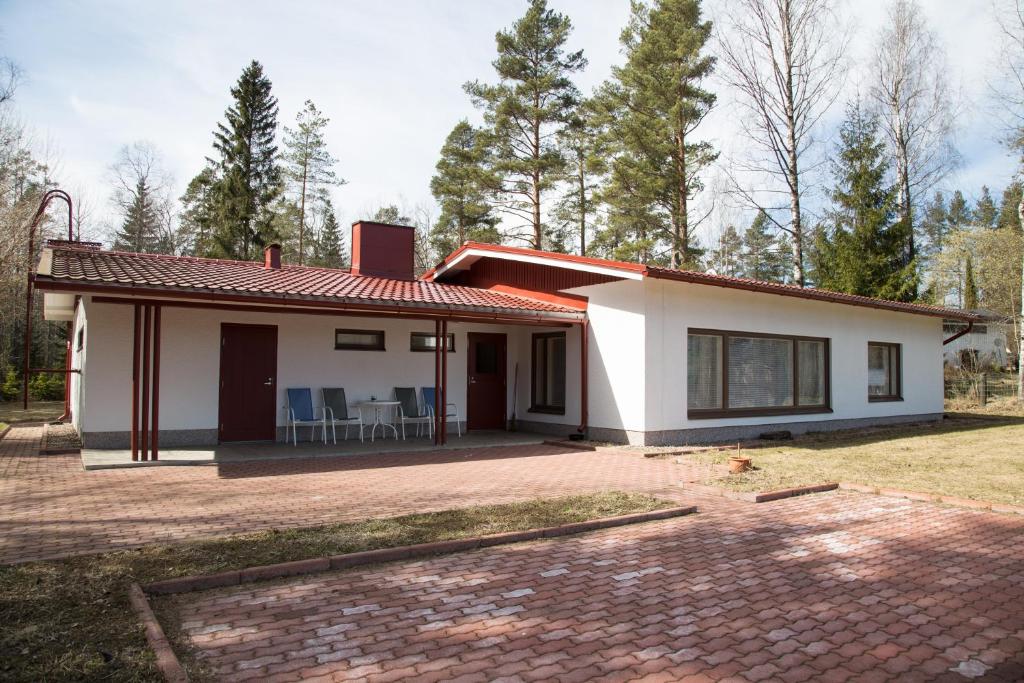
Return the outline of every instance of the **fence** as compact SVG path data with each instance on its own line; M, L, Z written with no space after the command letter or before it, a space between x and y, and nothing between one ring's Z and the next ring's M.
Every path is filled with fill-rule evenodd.
M945 399L950 400L968 400L982 406L992 400L1017 397L1017 375L1003 373L970 373L945 378Z

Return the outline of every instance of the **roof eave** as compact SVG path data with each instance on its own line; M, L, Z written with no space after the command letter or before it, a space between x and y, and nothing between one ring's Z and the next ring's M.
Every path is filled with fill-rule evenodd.
M151 285L88 281L37 274L35 285L38 289L56 291L72 291L85 294L95 293L164 298L198 299L210 301L272 304L276 305L303 304L326 307L337 306L352 310L368 310L392 309L397 312L418 310L436 314L475 314L512 317L559 322L573 322L582 320L586 314L582 312L558 311L543 311L492 306L480 306L423 302L403 302L386 299L369 300L352 297L317 297L269 293L227 292L218 289L178 288Z

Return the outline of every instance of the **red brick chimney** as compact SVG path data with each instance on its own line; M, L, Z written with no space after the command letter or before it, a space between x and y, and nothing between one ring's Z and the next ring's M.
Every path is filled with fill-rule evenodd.
M352 225L351 242L352 258L351 273L358 275L366 275L404 280L415 280L414 267L414 243L415 231L413 227L365 221L358 221Z
M273 243L265 247L264 252L265 259L264 262L264 267L267 269L274 269L276 270L281 268L281 245L277 243Z

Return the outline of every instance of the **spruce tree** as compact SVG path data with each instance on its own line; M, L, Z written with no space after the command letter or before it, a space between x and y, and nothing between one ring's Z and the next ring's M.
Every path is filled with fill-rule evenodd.
M1024 189L1019 181L1015 181L1008 186L1003 192L997 224L998 228L1009 228L1017 232L1021 232L1021 222L1019 217L1018 210L1021 200L1021 196Z
M981 191L981 195L977 201L973 213L975 223L983 227L990 228L995 227L998 216L998 209L993 199L987 186L982 186Z
M250 259L257 257L261 248L275 239L273 207L282 190L281 173L275 141L278 109L276 98L271 94L271 81L266 76L260 63L254 60L245 68L236 84L230 91L234 103L225 111L225 122L219 123L214 135L214 148L219 156L217 163L217 190L212 194L216 224L213 236L214 252L231 258Z
M613 213L624 213L639 205L643 215L633 217L646 222L668 246L670 267L696 268L700 252L694 248L691 202L703 185L699 174L718 157L709 142L696 139L696 130L715 103L716 96L705 87L716 61L707 51L712 29L711 22L702 20L700 0L658 0L651 6L634 0L629 23L620 36L626 61L622 67L613 67L613 79L603 87L599 99L606 111L610 138L618 144L613 164L614 180L603 195Z
M328 201L325 206L325 216L316 241L316 265L331 268L344 268L348 262L348 257L345 251L342 232L332 205Z
M114 236L113 245L115 250L150 253L158 251L160 239L160 231L159 218L145 177L140 177L137 181L121 227Z
M521 229L525 223L526 232L515 235L536 249L544 248L545 228L542 217L544 196L556 183L566 163L557 143L557 134L569 119L579 100L579 94L570 77L586 66L582 51L566 52L565 46L572 28L568 17L548 9L546 0L531 0L528 10L511 28L496 35L498 58L492 63L500 81L492 86L475 80L463 86L477 107L482 108L493 139L494 169L499 179L498 208L517 221L512 230Z
M324 131L329 121L316 107L310 99L306 101L296 117L296 129L284 127L284 147L285 174L297 199L299 210L297 228L297 260L300 265L304 262L307 249L306 239L308 212L307 203L326 196L318 191L328 186L336 186L346 183L333 170L337 162L327 149Z
M217 250L213 238L218 219L217 213L218 201L216 195L221 189L217 167L210 163L190 181L184 193L180 198L182 209L180 216L179 233L183 243L182 253L189 255L204 256L216 256Z
M743 277L769 282L785 282L787 275L790 271L792 255L784 237L769 232L770 219L764 211L759 211L743 236L744 250L742 260Z
M948 211L948 224L950 229L957 229L964 228L972 224L974 218L965 198L963 194L960 190L955 190L950 201Z
M829 266L820 272L818 286L834 291L899 300L912 300L917 288L916 263L904 264L904 246L908 241L906 225L896 219L898 191L888 182L889 164L885 143L879 138L879 123L877 117L864 111L859 102L848 105L846 118L840 129L840 142L833 170L835 185L831 193L833 207L830 213L828 242L822 246L825 252L821 261Z
M973 310L977 309L979 305L978 298L978 290L974 275L973 260L970 254L968 254L965 261L964 270L964 279L963 308L967 310Z
M944 237L949 232L949 214L944 195L941 191L936 191L932 200L925 204L920 221L921 230L927 241L926 253L933 255L941 251Z
M440 158L436 165L436 173L431 180L430 190L442 209L430 236L433 249L438 255L447 255L467 240L490 243L500 243L500 234L496 228L498 221L488 201L488 192L495 182L489 167L491 161L483 134L463 119L449 133L441 150Z

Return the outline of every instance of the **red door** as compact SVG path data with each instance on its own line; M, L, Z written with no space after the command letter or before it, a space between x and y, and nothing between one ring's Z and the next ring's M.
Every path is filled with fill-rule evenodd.
M467 429L506 429L506 334L468 333L468 364Z
M224 322L221 327L219 423L219 441L251 441L274 440L276 436L276 392L277 326L229 324Z

